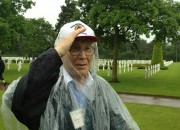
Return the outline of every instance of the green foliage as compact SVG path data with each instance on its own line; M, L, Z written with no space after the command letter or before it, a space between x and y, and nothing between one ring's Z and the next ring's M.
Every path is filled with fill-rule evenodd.
M56 32L58 32L61 26L65 24L66 23L76 20L79 20L80 18L80 12L78 8L77 10L77 2L74 0L65 0L66 5L61 6L61 10L62 10L59 15L59 17L57 21L57 25L56 23L55 28Z
M22 15L26 10L31 8L35 3L31 0L2 0L0 7L0 48L4 53L4 55L19 56L30 56L34 57L38 55L48 48L52 46L53 46L55 39L55 34L52 25L47 22L42 18L28 20L30 19L25 19Z
M156 64L160 64L161 67L164 66L164 63L162 49L162 44L158 42L155 42L154 45L152 57L151 63L152 65Z
M10 28L8 22L7 24L7 20L4 20L4 19L0 17L0 47L1 51L3 47L4 50L8 49L8 47L9 47L11 43L9 39L10 39Z
M129 0L122 1L114 0L77 0L65 0L66 5L61 7L62 12L59 15L58 21L56 25L56 35L51 25L42 19L26 20L22 15L26 10L31 8L35 3L30 0L1 0L0 9L0 49L3 50L4 54L13 56L17 55L32 56L34 57L38 55L48 48L53 46L55 38L59 29L64 23L79 19L85 22L89 25L94 29L96 34L101 38L100 51L100 57L104 57L113 58L114 62L114 67L113 74L117 81L117 64L115 64L118 59L126 59L124 58L133 59L143 59L145 56L145 59L149 59L151 54L151 49L149 46L144 48L138 41L141 34L145 34L147 37L151 34L155 34L156 38L155 40L161 43L165 43L165 40L172 41L179 41L179 32L178 34L180 19L179 10L180 4L174 2L170 0L165 1L163 0L139 0L135 1ZM124 48L123 46L128 43L130 47ZM176 61L178 61L177 53L178 53L176 48Z
M156 40L161 42L172 41L177 35L179 28L179 24L178 20L180 17L180 16L177 16L177 12L178 12L176 7L177 7L175 2L170 0L168 1L161 0L157 0L152 2L153 5L156 9L156 14L154 15L154 19L152 19L148 22L152 25L153 25L152 29L154 34L156 35Z
M169 68L167 66L163 66L159 68L162 70L167 70Z
M137 67L137 69L145 69L145 66L142 65L142 66Z
M5 19L11 17L11 16L15 16L21 13L25 13L27 9L29 9L33 6L31 5L35 5L35 3L31 0L1 0L0 6L0 10L1 14L0 12L0 17L5 18Z
M151 65L149 64L133 64L133 67L137 67L137 68L142 66L145 67Z
M45 21L44 18L41 18L37 19L30 19L26 21L25 29L29 31L22 37L21 46L21 51L25 53L27 57L28 56L36 57L40 54L46 50L50 47L53 47L56 35L52 26L49 22Z
M174 3L172 2L161 0L154 0L156 1L147 0L131 1L133 0L120 1L104 0L106 1L100 0L96 1L90 0L79 0L79 5L82 11L82 16L89 25L95 29L96 33L101 36L104 41L102 42L110 42L106 39L110 39L115 44L110 44L114 47L113 52L113 63L116 63L117 58L118 54L118 48L122 45L118 45L122 43L130 42L130 43L139 39L139 35L145 34L148 38L149 34L155 34L157 40L161 42L168 38L171 39L173 35L176 35L178 28L178 24L177 17L175 17L175 12L173 11ZM117 73L117 64L113 64L113 76L112 80L117 80Z
M164 55L163 55L165 60L168 61L172 60L177 62L180 61L180 40L176 39L178 40L173 41L171 45L168 45L164 46L163 53L164 51Z
M149 64L133 64L133 67L137 67L137 69L146 69L144 68L151 65Z

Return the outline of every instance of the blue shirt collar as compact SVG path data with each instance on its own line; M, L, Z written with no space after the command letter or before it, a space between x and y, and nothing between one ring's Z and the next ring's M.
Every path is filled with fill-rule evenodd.
M64 79L66 87L67 90L68 83L72 82L72 80L75 84L76 82L75 81L70 75L67 71L63 65L63 71ZM91 74L90 73L89 71L88 74L85 80L85 82L84 87L88 87L92 85L94 81Z

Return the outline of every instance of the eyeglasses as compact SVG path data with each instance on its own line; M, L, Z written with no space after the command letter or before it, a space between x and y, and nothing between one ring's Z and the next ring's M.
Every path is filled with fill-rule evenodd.
M83 50L86 56L90 56L94 55L95 51L95 48L91 46L86 47L82 49L81 47L77 46L72 46L69 51L71 52L69 53L73 56L75 56L79 55Z

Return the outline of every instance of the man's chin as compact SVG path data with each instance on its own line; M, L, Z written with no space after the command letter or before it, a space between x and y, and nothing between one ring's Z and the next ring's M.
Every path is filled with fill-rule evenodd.
M80 70L82 71L79 71L81 76L86 77L88 73L89 72L84 70L85 71Z

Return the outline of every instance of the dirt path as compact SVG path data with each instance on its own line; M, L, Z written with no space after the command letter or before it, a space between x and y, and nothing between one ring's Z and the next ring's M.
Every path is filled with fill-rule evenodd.
M123 94L119 94L119 95L124 102L139 103L143 104L156 105L167 106L180 108L180 98L163 97L157 96L153 96L139 95Z

